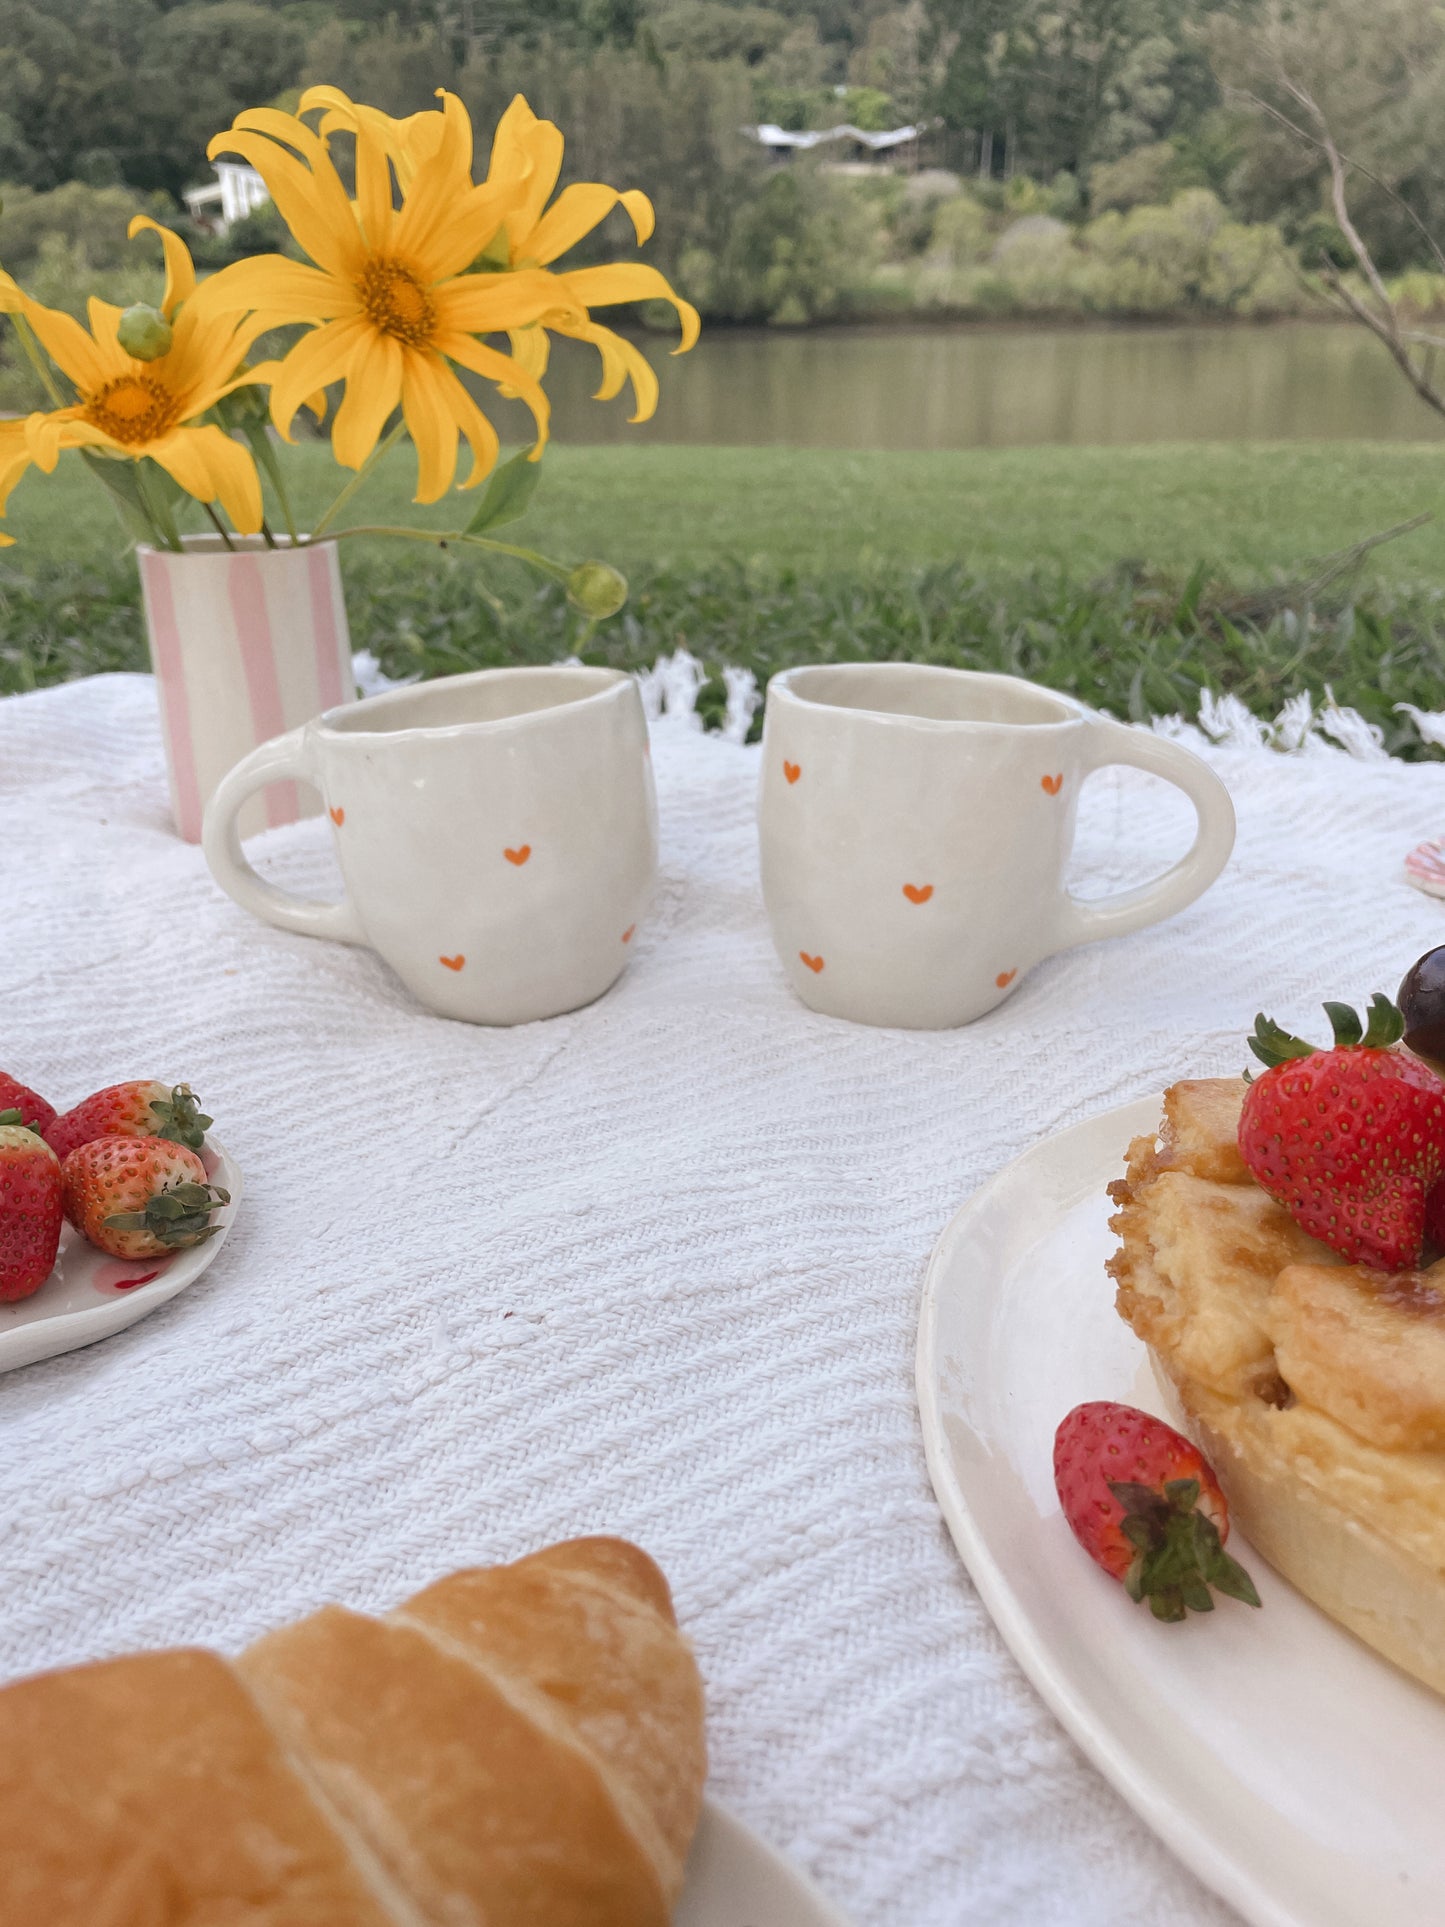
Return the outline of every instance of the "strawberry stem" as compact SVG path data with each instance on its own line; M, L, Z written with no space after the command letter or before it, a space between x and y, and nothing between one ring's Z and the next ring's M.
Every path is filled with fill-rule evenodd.
M1371 998L1366 1026L1352 1007L1339 1002L1327 1001L1323 1007L1330 1021L1334 1048L1344 1048L1360 1045L1367 1049L1389 1049L1403 1037L1405 1026L1403 1016L1395 1004L1378 991ZM1260 1013L1256 1016L1254 1033L1248 1040L1248 1046L1256 1058L1271 1068L1287 1061L1313 1055L1319 1047L1287 1032L1271 1018Z
M1197 1510L1201 1487L1197 1479L1168 1480L1162 1491L1130 1481L1109 1482L1109 1489L1124 1511L1119 1529L1136 1551L1123 1580L1127 1593L1137 1603L1147 1600L1154 1617L1171 1623L1183 1620L1189 1611L1213 1611L1212 1588L1255 1607L1262 1603L1246 1570L1224 1550L1217 1527L1207 1515Z
M221 1229L209 1221L214 1210L230 1201L228 1191L218 1186L187 1182L156 1192L140 1211L112 1215L105 1219L106 1225L116 1229L145 1231L168 1246L185 1247L199 1244Z
M205 1131L214 1119L201 1113L196 1099L188 1084L180 1084L173 1088L168 1100L152 1100L149 1107L154 1116L154 1126L150 1135L199 1151L203 1143Z

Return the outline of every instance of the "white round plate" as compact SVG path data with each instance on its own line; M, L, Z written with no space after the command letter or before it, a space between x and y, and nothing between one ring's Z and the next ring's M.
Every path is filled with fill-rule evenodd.
M190 1284L210 1265L224 1244L240 1202L242 1183L239 1169L214 1139L206 1138L202 1155L210 1180L230 1193L230 1203L220 1208L213 1221L221 1228L202 1243L163 1259L127 1262L112 1259L82 1239L67 1223L63 1230L55 1268L36 1294L14 1304L0 1304L0 1372L22 1366L107 1338L149 1314Z
M1077 1743L1181 1859L1251 1922L1277 1927L1432 1927L1445 1920L1445 1836L1439 1797L1445 1778L1445 1703L1388 1664L1306 1602L1235 1533L1229 1544L1254 1575L1263 1610L1230 1601L1181 1625L1159 1624L1087 1560L1070 1535L1052 1487L1052 1440L1058 1421L1080 1401L1111 1398L1163 1412L1144 1349L1116 1314L1104 1262L1115 1246L1105 1186L1122 1173L1128 1141L1157 1128L1163 1099L1150 1098L1087 1121L1036 1146L980 1190L951 1222L935 1250L923 1294L916 1380L930 1474L950 1530L981 1597L1022 1667Z
M673 1917L673 1927L849 1927L843 1916L831 1907L807 1879L715 1801L707 1800L704 1807L688 1864L685 1888Z

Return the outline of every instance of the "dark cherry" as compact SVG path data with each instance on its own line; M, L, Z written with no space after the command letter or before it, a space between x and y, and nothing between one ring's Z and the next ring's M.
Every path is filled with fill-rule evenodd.
M1426 952L1412 966L1402 981L1396 1000L1405 1021L1405 1044L1418 1055L1434 1059L1445 1059L1445 945Z

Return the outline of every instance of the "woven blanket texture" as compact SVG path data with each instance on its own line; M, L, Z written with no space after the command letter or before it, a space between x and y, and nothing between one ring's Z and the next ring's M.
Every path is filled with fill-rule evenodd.
M880 1032L814 1016L792 998L771 948L758 887L754 811L759 753L668 717L653 729L662 826L662 880L623 981L589 1010L510 1032L447 1023L420 1010L373 955L263 927L225 898L170 826L151 681L112 675L0 702L0 788L7 827L0 863L0 1063L59 1104L131 1075L191 1080L247 1180L232 1240L199 1283L116 1339L0 1378L0 1449L10 1482L0 1530L0 1676L173 1641L239 1645L329 1599L377 1610L455 1566L507 1559L567 1534L615 1530L646 1545L667 1571L707 1681L713 1792L815 1877L860 1927L961 1927L962 1923L1215 1926L1234 1918L1172 1858L1078 1754L1018 1672L962 1571L926 1479L912 1379L917 1306L931 1245L974 1187L1047 1133L1184 1076L1236 1072L1255 1011L1318 1027L1320 1000L1392 989L1414 955L1445 938L1445 911L1402 882L1405 850L1445 828L1445 768L1350 757L1312 737L1297 754L1186 734L1230 784L1241 818L1238 850L1217 887L1173 923L1045 963L990 1018L951 1034ZM1087 785L1075 874L1093 892L1149 875L1185 845L1191 816L1177 793L1125 771ZM259 838L251 852L274 879L313 895L333 887L327 827L315 820Z

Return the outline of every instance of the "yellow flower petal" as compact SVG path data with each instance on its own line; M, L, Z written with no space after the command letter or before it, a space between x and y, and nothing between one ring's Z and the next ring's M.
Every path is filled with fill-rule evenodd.
M31 457L27 441L24 420L17 419L0 422L0 517L5 514L9 495L31 465ZM14 538L6 536L0 538L6 545L13 544Z
M472 467L466 481L460 485L463 489L475 487L494 468L499 452L499 442L496 430L446 362L438 358L434 365L447 406L468 441L473 459Z
M397 339L374 332L355 348L348 364L346 389L332 428L332 450L338 464L351 469L359 468L373 449L386 420L401 397L403 378L403 351Z
M504 273L460 276L432 292L440 329L471 334L501 332L555 315L578 322L587 320L585 306L568 288L572 277L551 274L543 270L527 270Z
M397 256L415 261L428 281L437 282L459 275L481 255L516 206L521 189L514 183L467 188L458 193L458 176L429 161L416 171L404 206L397 218L394 245Z
M418 486L414 500L420 504L438 500L450 487L455 474L457 455L457 425L438 374L441 364L424 352L407 353L401 394L405 422L418 456Z
M648 196L642 190L626 190L619 195L619 201L629 214L633 223L636 239L639 245L643 245L650 239L655 227L655 212Z
M105 365L93 341L80 324L68 315L45 307L24 294L8 274L0 273L0 312L21 313L29 323L46 351L62 371L83 391L99 385L106 379Z
M603 365L603 379L594 399L611 400L619 391L629 378L633 387L635 407L629 421L635 424L650 419L656 408L658 396L658 379L650 364L635 345L613 331L597 324L591 323L582 327L559 326L557 332L591 344L598 349Z
M78 406L47 412L35 412L25 418L22 425L30 460L48 474L54 471L62 447L77 445L65 432L73 424L89 426L82 421L82 409Z
M564 144L560 130L552 123L538 119L522 95L516 95L500 119L494 139L487 181L518 180L523 183L523 196L516 214L508 217L508 231L516 254L519 242L535 228L560 173Z
M438 350L449 359L498 384L503 390L520 398L530 409L537 427L537 442L533 457L538 459L549 435L550 405L543 389L518 363L464 334L438 335L436 343Z
M550 338L545 328L535 324L522 329L509 331L509 344L512 357L533 379L540 382L546 374L550 356Z
M390 166L385 147L372 129L360 128L355 138L357 209L368 248L374 254L387 255L391 250L393 229L392 185Z
M218 500L235 528L244 535L259 532L263 513L260 483L251 453L218 426L209 424L195 427L182 427L152 445L146 452L172 475L186 492L202 502L213 503Z
M673 353L687 352L695 343L700 331L700 320L695 309L674 292L664 276L656 269L640 263L620 263L607 266L581 269L556 277L566 283L568 292L586 308L652 299L665 299L676 308L682 327L682 340Z
M324 324L300 340L281 363L272 384L271 409L273 422L283 439L291 440L290 427L297 409L320 388L349 374L352 357L373 331L359 316Z
M133 238L142 231L153 231L161 236L166 270L166 280L161 310L168 320L172 318L177 308L195 291L196 278L190 253L181 237L148 216L138 214L129 222L128 237Z
M351 284L314 267L271 254L233 263L200 283L187 314L238 314L251 310L268 318L267 325L328 321L359 312L360 300Z
M364 264L365 249L352 208L334 168L317 137L291 116L276 114L273 118L292 125L320 152L315 166L308 168L276 140L256 131L234 130L215 137L208 146L208 157L223 152L237 153L260 173L283 220L305 252L322 268L344 278L354 278ZM271 122L271 112L259 111L238 117L238 123Z
M546 212L528 237L518 245L518 252L526 259L539 265L549 264L594 229L624 198L617 190L595 183L568 186Z

